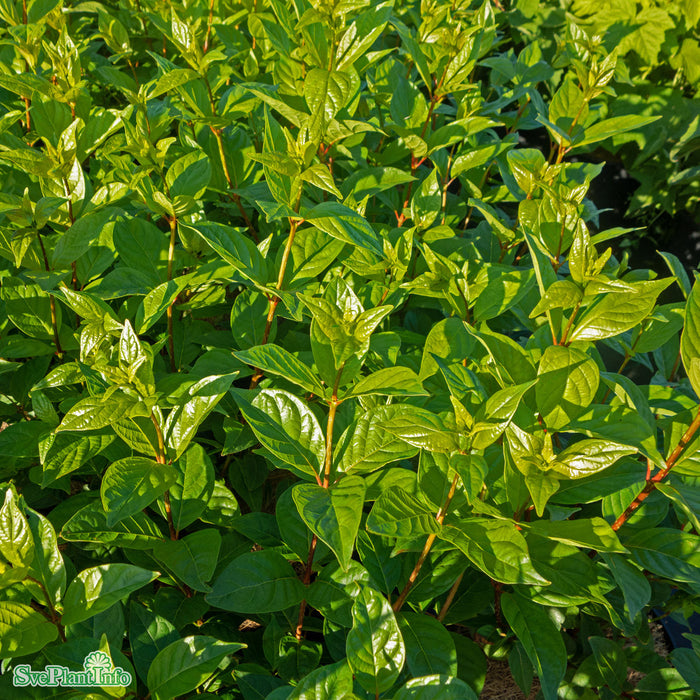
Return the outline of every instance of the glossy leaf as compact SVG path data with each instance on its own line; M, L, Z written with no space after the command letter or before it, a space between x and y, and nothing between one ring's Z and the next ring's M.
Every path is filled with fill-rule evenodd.
M377 694L389 689L397 679L405 662L405 646L393 612L384 597L365 586L356 597L352 612L353 625L347 636L346 649L348 660L357 681L368 692Z

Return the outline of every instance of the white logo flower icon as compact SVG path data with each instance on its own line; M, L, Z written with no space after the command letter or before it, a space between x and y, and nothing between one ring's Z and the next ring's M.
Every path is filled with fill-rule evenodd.
M85 671L96 670L112 671L112 662L108 654L102 651L93 651L85 657L83 665Z

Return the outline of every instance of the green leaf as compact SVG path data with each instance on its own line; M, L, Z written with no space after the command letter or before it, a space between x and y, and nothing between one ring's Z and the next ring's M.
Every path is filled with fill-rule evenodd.
M142 334L149 330L154 324L158 322L170 305L174 303L178 296L187 286L190 276L189 275L170 280L162 283L150 291L144 298L136 313L135 322L138 333Z
M368 531L385 536L404 538L410 538L422 535L437 534L440 530L440 526L436 519L435 512L418 499L397 486L383 492L374 505L367 519L366 526Z
M466 683L459 679L445 675L429 675L409 680L394 696L394 700L477 700L477 696L474 692Z
M667 252L657 251L668 267L670 272L673 274L681 290L686 301L691 293L691 284L687 272L685 268L677 256Z
M611 292L603 295L584 311L577 320L567 341L572 342L587 340L597 340L612 337L631 329L651 314L658 296L674 280L669 279L636 283L635 292Z
M174 162L167 171L165 181L168 188L168 195L172 198L180 196L199 198L203 195L209 183L211 176L211 166L208 158L204 152L192 151Z
M221 536L216 529L208 528L191 533L180 539L164 541L153 549L154 558L173 574L177 579L196 591L209 592L211 588L208 583L214 573L218 561L221 542Z
M507 388L494 392L486 401L480 409L476 416L476 420L471 430L473 435L472 446L474 450L483 450L498 439L506 429L522 400L524 396L535 383L534 380L517 386Z
M410 206L411 210L411 217L415 225L419 229L426 229L434 222L437 217L441 207L442 193L440 184L437 177L437 170L434 168L421 184L412 197Z
M576 142L576 146L588 145L630 131L636 130L656 121L662 116L648 116L628 114L623 116L615 117L604 119L586 128L585 133L582 140Z
M581 301L583 295L578 286L569 280L559 280L554 282L547 287L546 291L528 317L533 318L543 313L555 309L568 309L572 308Z
M337 202L328 201L318 204L305 214L304 218L313 226L323 232L345 243L364 249L383 258L383 247L373 228L364 218L348 207Z
M414 677L440 674L448 676L457 676L457 653L450 634L440 622L429 616L412 613L403 613L398 618L399 626L406 650L406 665L409 671Z
M244 277L260 284L264 284L267 280L267 271L264 258L251 240L242 234L243 229L238 229L213 222L194 223L191 228L225 261L231 265Z
M212 591L205 597L209 604L222 609L245 614L256 614L284 610L299 604L304 597L305 589L291 566L279 553L269 550L265 550L242 554L231 562L220 574L213 583Z
M410 445L433 452L442 452L449 453L460 448L457 438L453 431L448 430L441 419L436 415L426 410L411 406L404 411L382 422L381 427Z
M401 415L405 409L399 405L379 406L362 413L347 429L336 443L334 461L338 472L360 474L372 472L390 463L412 457L417 453L418 448L408 444L391 432L383 427L383 423Z
M501 599L502 610L506 619L522 644L540 679L544 700L556 700L558 688L564 678L567 666L567 654L561 634L543 608L516 595L505 593Z
M371 693L378 694L390 689L396 681L405 663L405 646L393 611L385 598L368 587L362 587L355 600L352 611L353 625L347 635L346 646L346 654L356 680L362 688Z
M484 481L488 472L488 465L482 456L473 454L468 455L458 454L453 454L450 458L450 467L454 469L459 475L464 487L468 499L471 505L481 492L484 486Z
M65 589L66 583L66 567L58 545L56 534L50 521L42 515L30 509L27 509L27 520L34 544L34 557L29 570L29 575L41 583L44 589L50 596L54 604L59 601ZM0 523L2 518L0 514Z
M683 366L696 394L700 395L700 285L696 282L693 286L686 303L685 314L685 322L681 338L681 354Z
M343 477L337 484L324 488L313 484L300 484L293 487L292 495L300 515L311 530L315 534L332 549L343 569L347 569L355 547L355 542L361 519L366 487L362 477L352 475Z
M104 474L100 491L102 503L107 515L107 525L111 526L115 523L144 509L160 496L177 480L178 470L171 465L160 464L146 457L127 457L112 464Z
M351 700L353 687L352 671L345 659L334 664L322 666L312 671L299 682L289 696L287 700Z
M135 405L135 400L123 394L113 394L108 397L90 397L83 399L77 403L66 413L56 431L74 431L97 430L107 427L114 421L128 414Z
M185 452L201 424L222 398L235 378L236 373L208 376L201 379L189 388L189 396L169 413L163 429L165 444L169 453L177 459Z
M700 537L672 528L658 527L653 529L647 529L636 532L625 544L632 554L633 559L642 567L658 575L677 582L685 582L700 588Z
M283 390L263 389L250 403L241 392L235 392L235 397L247 422L263 446L282 463L303 478L314 477L321 473L325 452L325 438L316 417L303 402L293 395Z
M481 519L464 519L457 524L445 526L438 534L439 538L452 544L465 554L476 567L492 578L503 583L530 585L547 585L549 582L535 570L530 559L525 539L512 522Z
M695 692L688 684L677 670L673 668L663 668L652 671L639 681L634 692L636 700L659 700L671 698L675 700L692 700L696 696Z
M63 269L86 254L99 239L108 223L117 211L113 208L108 207L97 211L88 213L76 220L70 228L61 236L57 242L52 255L51 261L54 268Z
M627 677L627 664L625 655L620 645L612 640L602 637L591 636L587 638L591 648L599 671L606 684L617 694L621 692L623 684Z
M168 700L193 690L206 681L217 669L222 660L246 646L245 644L224 642L209 636L194 635L173 642L159 652L148 670L147 687L154 700Z
M0 554L12 567L21 570L31 565L35 552L35 545L29 523L19 508L15 500L13 489L7 488L3 505L0 509Z
M341 71L331 71L321 68L312 68L305 77L303 88L305 100L311 113L311 117L308 124L311 139L320 141L326 126L345 105L349 99L352 82L352 76Z
M158 652L179 638L176 628L166 619L150 611L144 606L133 600L129 607L129 641L132 653L132 659L137 672L145 683L149 669Z
M132 516L124 518L112 526L107 526L107 516L99 500L83 507L66 522L60 533L61 539L72 542L85 542L117 546L134 549L151 549L163 540L164 536L160 529L142 512L137 513Z
M536 521L528 524L528 530L540 536L575 546L588 548L601 552L620 553L624 554L628 552L619 541L617 535L606 521L601 518L582 519L557 521L543 520Z
M700 656L694 649L680 648L674 648L670 655L671 661L685 681L688 683L695 693L700 693Z
M257 345L245 351L233 353L237 358L243 362L270 374L280 376L297 385L306 391L319 396L324 396L325 392L323 387L316 376L308 366L284 348L271 344Z
M496 318L515 305L532 290L535 284L535 275L533 270L519 270L501 270L497 276L489 281L484 289L479 295L474 306L474 316L480 322Z
M0 604L0 658L5 659L25 656L39 651L58 637L58 628L48 620L40 613L29 606L18 602L3 600Z
M415 396L428 395L423 388L417 375L410 368L397 366L381 369L361 379L354 384L348 396L372 395L395 396Z
M561 346L549 346L545 351L540 361L538 372L539 380L536 389L536 402L545 424L551 430L559 430L583 413L593 400L598 388L600 373L595 361L580 350L574 348Z
M71 625L88 619L107 609L130 594L146 585L159 576L159 572L154 572L130 564L112 563L93 567L83 570L70 582L63 599L64 612L61 619L63 625Z
M651 596L651 585L640 569L635 566L624 556L604 553L602 556L623 594L630 621L634 622L638 614L649 603Z
M700 521L699 512L697 506L697 499L700 494L699 490L680 482L674 485L664 482L660 482L656 484L656 489L676 504L680 509L688 518L697 532L700 532Z
M601 440L585 439L572 445L559 453L550 465L554 470L572 479L581 478L598 472L610 466L624 456L633 454L638 450L627 446Z

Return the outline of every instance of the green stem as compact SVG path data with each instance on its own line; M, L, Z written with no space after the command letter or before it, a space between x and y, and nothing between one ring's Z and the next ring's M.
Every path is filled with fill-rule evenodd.
M290 232L288 236L280 265L277 282L275 288L281 290L292 246L299 223L299 219L292 219L290 226ZM270 295L265 327L261 344L267 344L271 330L279 300L279 296ZM256 387L264 375L260 369L256 369L248 389L252 389Z
M165 445L162 430L158 421L151 410L150 418L155 429L158 443L158 450L156 460L160 464L166 464L167 458ZM168 523L170 539L174 540L178 539L178 534L174 526L169 490L166 490L164 494L164 501L166 516Z
M57 315L56 313L55 298L51 294L49 298L52 329L54 342L59 359L63 357L63 352L58 333ZM46 272L50 272L50 267L46 251L41 234L37 228L37 235L43 258Z
M168 252L167 273L167 278L169 282L172 278L172 274L174 258L174 252L176 240L177 224L177 218L173 216L168 218L170 229L170 235ZM170 359L170 365L172 373L177 371L175 360L174 349L173 324L173 308L175 300L168 305L167 312L168 344Z

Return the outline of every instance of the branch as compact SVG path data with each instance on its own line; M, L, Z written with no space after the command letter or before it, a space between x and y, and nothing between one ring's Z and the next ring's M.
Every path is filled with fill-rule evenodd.
M646 485L638 495L612 525L612 529L616 531L625 523L655 489L657 484L665 478L676 464L682 453L700 427L700 409L692 422L665 463L665 467L651 478L647 477Z

